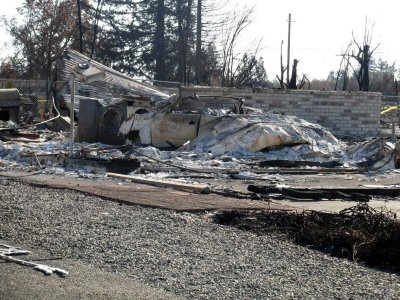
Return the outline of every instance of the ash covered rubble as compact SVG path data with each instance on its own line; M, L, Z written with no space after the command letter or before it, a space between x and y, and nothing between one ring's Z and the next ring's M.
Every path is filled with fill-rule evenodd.
M62 59L62 78L67 82L73 69L78 65L92 64L104 73L104 78L89 84L76 80L76 99L74 107L77 113L78 134L75 138L72 158L68 155L69 141L68 132L34 129L25 130L24 134L32 134L28 140L19 139L15 136L6 136L7 130L0 132L0 163L4 168L18 168L25 171L34 169L44 173L68 174L72 176L95 177L104 177L106 172L114 172L152 178L170 178L178 180L194 180L202 177L244 179L264 179L271 175L293 167L309 171L326 169L362 171L392 169L398 166L398 145L380 138L372 139L350 145L336 138L325 128L296 117L269 112L265 113L246 107L243 99L235 98L194 95L184 98L163 92L156 86L144 84L94 61L70 49ZM71 88L67 83L62 91L65 104L70 107Z
M318 169L336 162L336 166L342 165L338 170L344 167L365 168L377 168L390 161L386 168L392 168L395 163L394 157L395 145L380 139L375 139L348 147L319 126L313 125L320 130L314 131L309 128L310 124L301 120L302 124L307 124L305 133L299 130L295 131L297 123L293 122L294 117L268 114L263 119L269 116L292 121L287 129L283 130L280 126L268 124L267 130L275 129L285 133L281 139L287 142L286 146L274 144L270 150L253 151L243 146L243 142L239 138L231 140L223 135L216 135L207 137L200 135L188 144L182 146L175 150L162 150L150 145L119 146L96 143L77 142L74 146L74 158L68 158L68 132L53 132L49 130L30 130L31 139L27 141L19 141L14 137L9 137L0 143L0 151L1 163L4 167L11 167L23 170L40 170L44 173L70 174L74 176L103 177L104 170L98 168L98 161L126 160L127 159L140 161L140 169L136 168L143 176L163 178L170 177L198 177L200 173L210 173L213 177L224 176L239 179L251 179L268 177L269 171L262 175L263 166L271 166L271 162L278 162L285 167L288 162L294 162L307 170ZM252 116L239 124L247 129L257 125L260 117ZM260 133L253 129L250 134L260 140ZM272 165L271 171L278 169L276 165ZM288 132L290 127L295 132ZM317 135L323 131L324 136ZM261 125L264 134L268 135ZM228 130L222 132L227 135ZM229 130L237 127L231 126ZM31 138L36 134L36 139Z

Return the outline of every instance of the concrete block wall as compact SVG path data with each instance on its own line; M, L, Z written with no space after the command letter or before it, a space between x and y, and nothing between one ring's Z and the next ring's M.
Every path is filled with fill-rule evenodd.
M195 93L198 95L243 97L247 101L244 103L248 106L261 109L266 112L270 111L294 115L314 123L317 123L329 129L334 134L339 137L367 137L379 135L381 100L382 96L381 93L369 92L345 92L323 91L287 90L282 91L268 90L254 91L250 89L218 88L209 87L181 87L180 91L182 98Z

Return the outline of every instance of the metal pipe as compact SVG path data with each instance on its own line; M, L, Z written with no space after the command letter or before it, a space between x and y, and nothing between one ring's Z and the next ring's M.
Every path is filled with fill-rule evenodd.
M75 90L75 76L72 72L71 74L71 95L70 114L70 135L69 156L71 157L73 156L74 138L74 110Z

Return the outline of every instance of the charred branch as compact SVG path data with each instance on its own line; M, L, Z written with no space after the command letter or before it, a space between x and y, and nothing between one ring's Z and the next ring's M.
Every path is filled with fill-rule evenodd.
M287 87L284 82L284 75L287 69L287 67L284 67L283 64L283 56L282 52L283 46L283 40L281 41L280 56L280 76L276 75L277 78L279 82L281 90L282 88L282 91L285 87L285 86Z

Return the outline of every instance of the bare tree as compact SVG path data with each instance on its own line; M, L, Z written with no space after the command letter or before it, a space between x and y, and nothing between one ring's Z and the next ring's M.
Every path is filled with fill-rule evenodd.
M212 58L214 53L210 53L209 50L215 47L215 53L217 53L217 60L219 61L222 56L221 53L221 48L222 42L220 41L226 37L222 33L226 30L230 14L229 10L226 9L230 4L229 0L197 0L197 14L196 47L196 69L197 67L196 76L196 82L200 84L206 83L210 81L209 74L210 76L209 70L214 68L215 75L220 76L221 72L220 70L221 64L218 62L215 66L205 65L205 60L206 62L211 55Z
M283 62L283 56L282 52L283 46L284 41L282 39L281 43L280 54L280 78L277 74L276 76L279 82L281 90L288 86L284 83L284 75L287 69L287 67L284 67Z
M348 70L350 62L349 57L349 53L353 43L351 42L350 42L347 47L345 51L340 54L340 55L342 58L336 76L335 86L334 90L336 91L337 90L340 77L341 76L343 76L343 84L342 89L344 92L347 88L348 76ZM346 66L344 69L344 71L342 71L342 67L345 62Z
M265 71L264 64L262 57L258 59L252 54L244 53L243 57L239 61L231 79L229 86L234 87L252 86L253 87L262 87L265 85L267 76Z
M100 15L104 4L104 0L98 0L97 2L97 6L95 10L93 25L93 36L92 41L90 54L90 58L94 58L93 57L95 53L95 49L98 31L99 29L99 25Z
M222 43L222 67L221 71L222 75L222 86L230 86L233 80L235 67L235 63L241 55L241 53L238 53L236 48L240 37L242 33L253 21L254 7L250 8L245 7L244 9L239 12L235 11L232 17L226 20L226 27L221 35L225 37Z
M71 9L75 10L76 3L64 0L25 0L17 10L24 21L21 25L16 19L5 20L5 24L13 39L13 43L21 52L26 68L27 77L34 78L42 78L46 79L52 76L54 64L62 55L64 51L73 41L75 32L77 32L75 14L71 14Z
M304 73L303 76L301 80L297 86L297 89L303 89L303 88L307 82L308 86L307 89L310 90L311 88L311 83L310 81Z
M283 39L281 42L280 64L280 76L276 75L277 78L280 85L280 89L300 89L304 86L306 81L310 84L310 83L307 77L303 74L302 80L298 83L297 82L297 65L299 62L299 60L294 58L293 63L292 71L289 82L285 83L284 78L284 74L288 72L288 66L284 66L283 63L283 56L282 52L283 44ZM288 74L287 77L289 77Z
M156 27L154 36L153 49L155 56L155 61L154 80L167 80L167 68L165 58L166 47L165 44L165 9L166 11L164 0L157 0L157 5L155 17L155 21Z
M346 58L346 64L345 68L343 72L343 78L342 91L346 91L348 86L349 78L348 73L350 65L350 59L348 55Z
M372 34L368 28L368 21L366 18L365 25L363 41L362 45L358 43L353 33L352 32L353 42L357 49L353 49L349 56L357 61L359 65L359 69L354 71L359 87L359 91L369 91L369 86L370 82L369 75L369 67L374 51L379 47L379 43L375 48L371 48L372 42Z

